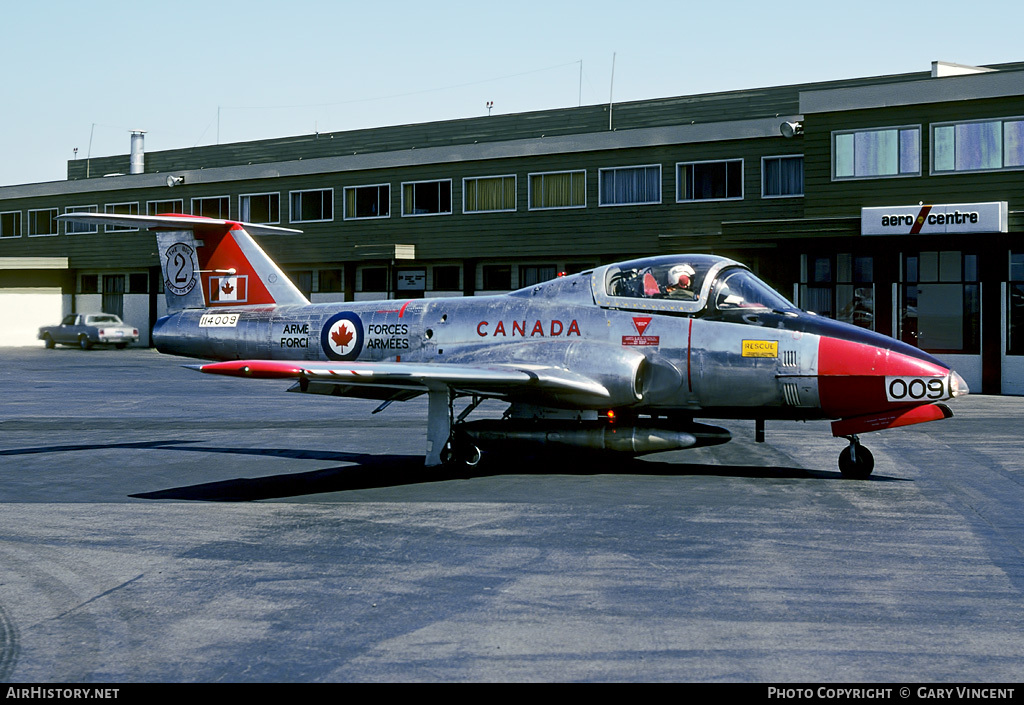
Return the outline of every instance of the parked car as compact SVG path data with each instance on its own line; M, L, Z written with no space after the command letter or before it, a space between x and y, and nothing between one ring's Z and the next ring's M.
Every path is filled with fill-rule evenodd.
M120 349L139 340L138 329L124 324L117 315L105 313L94 314L72 314L65 317L59 325L40 327L38 338L44 341L47 348L53 348L58 344L77 345L86 351L97 344L106 345L111 344Z

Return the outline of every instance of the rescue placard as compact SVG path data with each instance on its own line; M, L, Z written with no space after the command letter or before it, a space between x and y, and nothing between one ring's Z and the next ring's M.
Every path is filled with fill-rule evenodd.
M742 340L742 357L771 358L778 358L778 341L746 340Z

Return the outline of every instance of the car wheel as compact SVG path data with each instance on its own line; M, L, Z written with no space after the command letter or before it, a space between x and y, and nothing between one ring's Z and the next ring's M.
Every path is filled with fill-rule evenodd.
M44 344L47 349L54 349L56 344L52 337L48 333L44 337Z
M87 336L81 335L78 340L80 348L83 350L90 350L92 347L92 343Z

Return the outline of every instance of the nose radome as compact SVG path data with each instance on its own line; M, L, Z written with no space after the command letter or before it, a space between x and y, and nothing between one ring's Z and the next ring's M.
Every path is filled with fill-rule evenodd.
M864 342L822 337L819 342L818 369L819 397L822 410L831 418L843 418L881 412L897 407L904 407L930 403L967 393L968 388L962 377L937 361L923 359Z

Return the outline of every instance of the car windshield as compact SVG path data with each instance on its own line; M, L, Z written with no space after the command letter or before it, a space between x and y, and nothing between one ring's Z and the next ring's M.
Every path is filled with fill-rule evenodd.
M89 316L86 320L91 324L120 324L121 322L117 316L109 314L105 314L103 315L97 315Z
M731 269L725 271L715 282L712 288L712 300L716 309L721 312L733 310L767 309L780 312L799 311L795 306L746 269Z
M620 269L616 267L609 268L606 283L606 292L610 296L646 299L670 299L680 301L694 301L698 299L705 276L713 263L705 261L691 261L680 259L657 262L647 266Z

